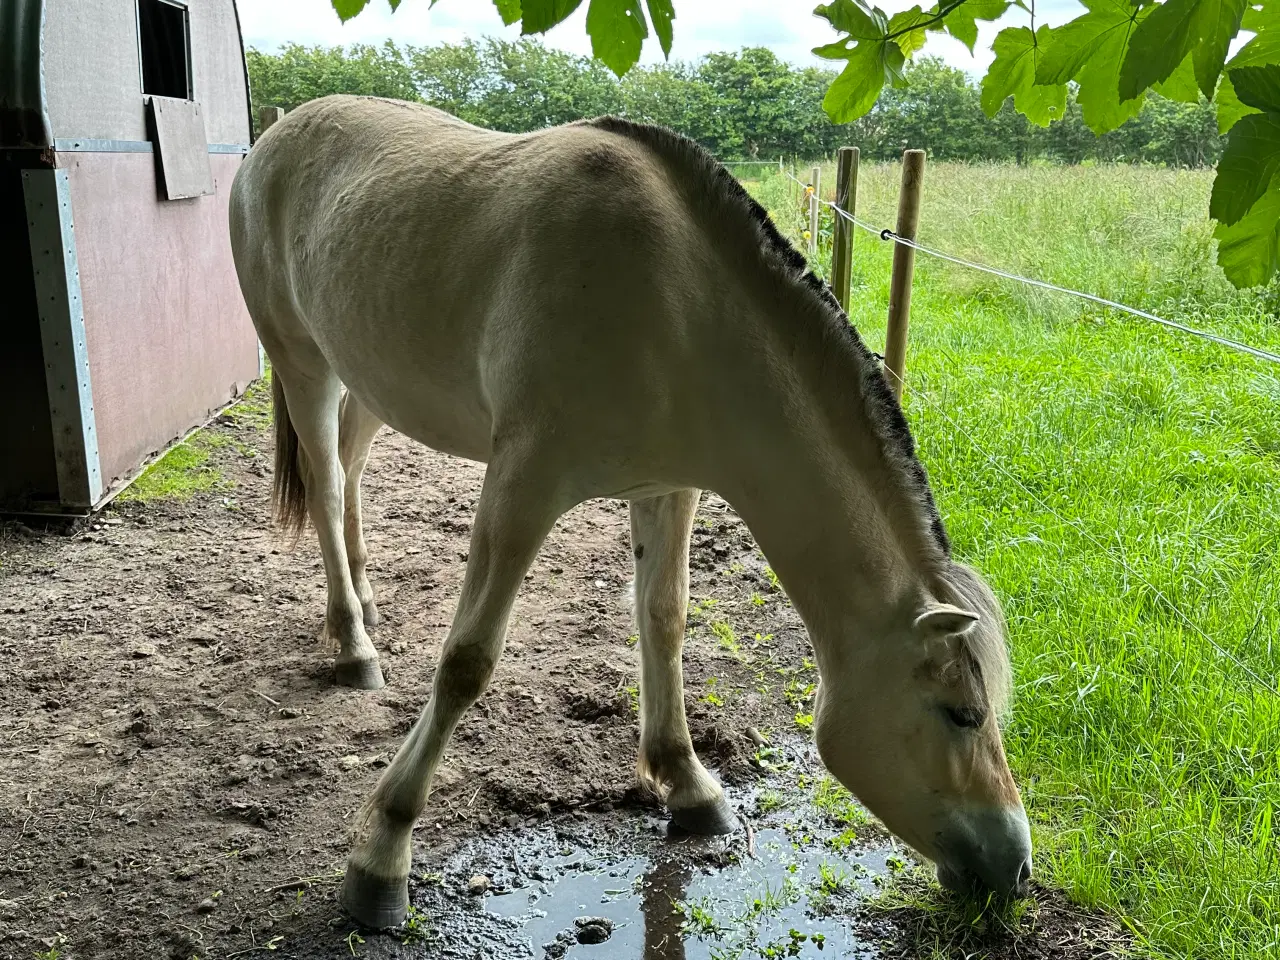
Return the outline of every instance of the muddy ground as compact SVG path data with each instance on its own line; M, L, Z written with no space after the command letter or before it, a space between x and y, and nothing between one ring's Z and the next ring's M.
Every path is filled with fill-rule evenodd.
M0 800L0 958L149 958L437 956L439 943L355 931L337 910L334 879L343 866L350 818L424 705L463 573L482 467L436 454L386 430L378 437L364 484L370 567L383 622L374 635L389 685L373 694L334 686L331 654L319 644L325 590L318 552L309 534L294 548L278 539L269 518L270 438L261 411L224 413L198 443L207 456L194 495L117 502L101 516L69 528L41 530L9 522L0 531ZM415 872L424 877L469 843L569 825L601 835L661 813L635 785L637 653L624 597L631 570L626 504L598 500L561 519L536 562L515 609L507 650L490 690L457 731L416 836ZM800 735L814 676L804 631L743 525L718 497L703 501L693 539L693 613L685 657L687 706L697 749L725 781L749 787L760 775L748 727L776 737ZM986 945L999 956L1096 957L1115 929L1103 920L1081 918L1046 893L1032 934ZM877 929L884 955L912 956L909 932L919 913L907 908Z

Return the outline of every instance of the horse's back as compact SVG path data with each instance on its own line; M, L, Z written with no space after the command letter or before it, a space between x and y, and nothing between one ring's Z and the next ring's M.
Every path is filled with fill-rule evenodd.
M681 373L671 362L687 338L676 313L695 313L702 250L669 173L643 145L586 123L520 135L481 130L433 108L371 98L331 97L302 106L270 129L244 163L232 193L232 233L243 287L269 354L305 332L351 390L388 424L436 447L484 460L498 420L572 418L597 434L621 420L658 417Z

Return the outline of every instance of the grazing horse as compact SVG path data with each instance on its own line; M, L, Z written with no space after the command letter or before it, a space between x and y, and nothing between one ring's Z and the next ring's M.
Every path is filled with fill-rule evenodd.
M694 143L664 129L608 117L520 135L478 129L432 108L382 99L336 96L305 104L272 126L235 176L229 211L234 258L245 300L274 369L277 509L287 526L315 525L329 585L325 631L338 644L337 681L365 689L383 685L378 656L364 628L377 620L360 521L360 478L373 436L382 422L433 448L487 464L461 593L425 709L365 804L363 834L348 858L342 897L353 918L372 927L393 925L405 917L412 831L449 738L461 716L483 692L498 661L517 588L557 517L589 497L630 500L641 662L639 772L665 799L674 823L694 833L726 833L735 826L721 788L694 754L683 708L681 653L688 596L688 545L699 489L716 489L744 518L807 627L821 678L812 727L825 766L897 835L933 862L947 887L1022 894L1031 872L1029 825L1004 755L998 717L1011 688L1003 622L995 596L975 572L955 561L904 417L878 365L825 287L731 176Z

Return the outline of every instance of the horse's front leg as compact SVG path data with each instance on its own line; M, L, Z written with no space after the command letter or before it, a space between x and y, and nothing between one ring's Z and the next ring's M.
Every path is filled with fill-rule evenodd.
M427 706L363 808L368 837L353 850L348 859L342 897L346 909L358 923L377 928L399 924L407 914L412 826L425 807L431 781L446 744L463 713L477 700L486 687L503 648L511 608L518 589L543 540L566 505L559 502L554 479L542 479L526 458L496 455L488 469L476 513L467 568L457 610L442 652Z
M689 540L699 495L698 490L688 490L630 503L635 565L635 612L639 630L641 659L639 775L664 796L675 826L697 834L731 833L737 825L719 784L707 771L694 752L685 715L681 658L689 594Z

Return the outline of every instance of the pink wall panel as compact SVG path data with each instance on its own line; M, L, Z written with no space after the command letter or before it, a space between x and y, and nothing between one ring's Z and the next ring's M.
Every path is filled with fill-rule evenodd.
M236 280L227 230L227 208L231 181L243 157L229 154L209 155L215 183L215 195L180 201L158 200L153 155L148 153L61 154L58 164L68 169L103 481L130 473L144 457L161 448L242 390L258 373L257 341Z

